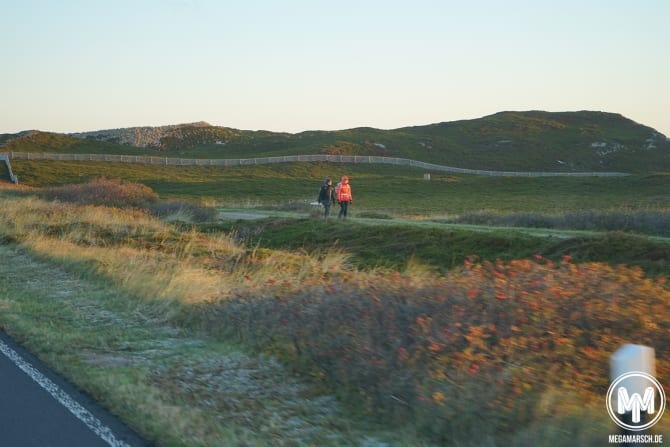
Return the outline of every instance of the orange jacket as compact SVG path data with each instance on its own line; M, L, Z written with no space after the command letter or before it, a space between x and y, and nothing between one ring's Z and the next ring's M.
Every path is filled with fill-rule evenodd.
M351 188L349 184L349 179L346 177L342 177L341 185L339 187L337 196L338 202L352 202L352 197Z

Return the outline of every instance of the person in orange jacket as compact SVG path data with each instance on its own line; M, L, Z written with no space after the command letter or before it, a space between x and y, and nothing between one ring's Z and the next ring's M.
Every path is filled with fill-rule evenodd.
M341 177L341 182L337 189L337 199L340 206L340 210L337 218L346 218L349 204L351 204L353 200L351 189L349 182L349 178L346 176Z

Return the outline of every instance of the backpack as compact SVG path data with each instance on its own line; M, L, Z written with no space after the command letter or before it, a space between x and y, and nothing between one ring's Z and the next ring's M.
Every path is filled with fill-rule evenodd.
M323 184L325 185L322 185L319 191L318 200L316 200L320 203L324 202L329 200L329 197L327 195L327 185Z

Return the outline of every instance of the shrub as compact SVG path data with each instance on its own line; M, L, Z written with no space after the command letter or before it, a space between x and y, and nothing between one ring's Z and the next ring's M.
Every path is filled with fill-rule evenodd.
M567 257L557 265L539 256L534 260L474 263L467 262L463 269L442 276L374 275L365 277L341 273L323 283L290 287L287 283L265 291L266 297L238 296L207 308L210 324L274 352L329 384L342 397L389 421L413 421L425 435L441 442L456 443L510 435L517 429L537 422L543 413L542 402L548 395L577 401L560 403L564 407L582 407L583 402L599 402L608 387L608 356L625 342L653 345L658 353L657 373L661 376L668 374L667 354L670 349L670 321L667 304L670 293L663 280L646 279L640 269L596 263L576 265ZM571 414L557 414L555 419L570 418Z
M155 202L159 196L149 187L142 184L116 179L98 178L82 184L69 185L46 189L44 195L49 199L82 204L104 205L121 207L125 206L138 207L143 207Z

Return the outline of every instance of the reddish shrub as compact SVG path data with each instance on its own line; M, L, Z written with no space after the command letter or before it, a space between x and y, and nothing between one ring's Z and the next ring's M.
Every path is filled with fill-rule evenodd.
M84 204L105 205L122 207L123 206L142 207L152 203L158 199L158 195L149 187L142 184L116 179L98 178L83 184L68 185L47 190L46 197L66 202L70 202Z
M649 344L658 352L657 373L667 377L670 342L669 288L662 282L645 278L641 270L598 263L575 265L566 257L558 266L540 257L534 260L476 264L468 263L463 269L440 277L427 277L421 286L409 275L378 276L358 283L352 276L309 287L272 290L272 298L236 298L209 309L211 320L297 365L309 365L313 374L326 380L339 393L355 399L373 413L400 420L412 417L429 435L445 440L457 432L469 436L511 431L532 421L538 400L548 390L564 390L592 402L603 398L608 385L608 356L624 343Z

